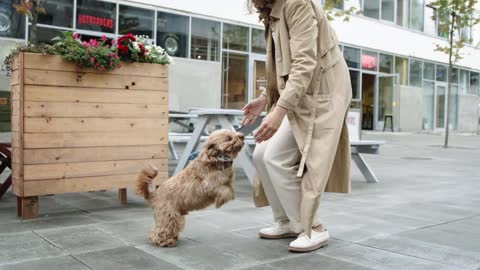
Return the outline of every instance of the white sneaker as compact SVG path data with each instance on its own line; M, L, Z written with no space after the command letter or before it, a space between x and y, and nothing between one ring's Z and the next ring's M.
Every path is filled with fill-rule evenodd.
M319 232L312 230L311 237L310 239L305 233L300 234L296 240L290 243L289 249L290 251L299 252L308 252L316 250L328 244L329 236L329 235L328 231L320 232Z
M290 229L290 224L287 222L276 222L274 226L273 227L265 228L261 229L258 234L261 238L270 239L292 238L296 238L299 234Z

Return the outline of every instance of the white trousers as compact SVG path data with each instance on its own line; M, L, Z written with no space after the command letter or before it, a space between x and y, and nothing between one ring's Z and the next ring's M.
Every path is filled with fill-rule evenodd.
M299 233L302 229L300 219L301 185L302 178L297 177L297 173L301 157L301 153L295 139L289 121L285 116L279 129L271 139L256 145L253 155L253 159L255 168L268 200L272 209L274 218L276 222L290 222L291 229ZM313 226L318 226L320 223L316 219Z

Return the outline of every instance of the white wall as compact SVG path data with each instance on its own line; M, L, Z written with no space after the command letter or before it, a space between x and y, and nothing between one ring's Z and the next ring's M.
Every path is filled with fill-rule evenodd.
M221 62L211 62L185 59L181 58L174 58L174 64L169 66L169 109L177 111L187 111L193 107L214 108L220 108L221 104Z

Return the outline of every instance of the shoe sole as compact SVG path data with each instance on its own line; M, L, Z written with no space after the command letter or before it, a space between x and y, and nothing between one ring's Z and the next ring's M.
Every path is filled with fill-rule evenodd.
M299 248L289 247L289 251L299 253L304 253L314 251L319 249L328 245L328 240L325 241L320 243L314 246L306 248Z
M269 235L261 233L258 233L259 237L265 239L279 239L290 238L294 238L298 237L298 234L294 233L288 233L280 235Z

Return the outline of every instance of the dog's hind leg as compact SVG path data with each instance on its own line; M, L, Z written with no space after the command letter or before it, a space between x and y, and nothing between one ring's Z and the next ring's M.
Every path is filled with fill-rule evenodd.
M150 241L154 246L167 247L175 247L180 232L184 225L184 220L181 215L176 213L167 211L166 207L164 208L154 210L154 215L156 223L155 227L152 230L149 237Z

